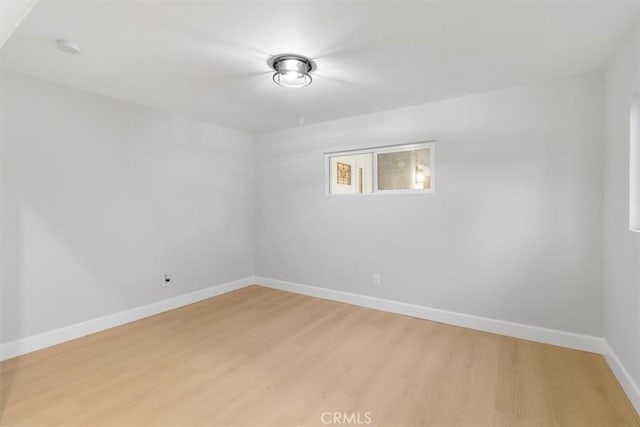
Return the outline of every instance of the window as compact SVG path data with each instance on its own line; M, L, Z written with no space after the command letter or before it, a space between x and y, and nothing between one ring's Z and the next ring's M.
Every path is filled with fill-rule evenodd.
M427 190L431 188L431 148L419 148L417 149L392 150L377 153L377 189L380 191L399 190Z
M640 233L640 94L635 94L632 99L630 115L630 202L629 221L630 230Z
M328 194L381 194L404 193L429 193L434 191L434 142L366 149L355 151L327 153L326 158L328 171L327 175L328 183L327 188Z

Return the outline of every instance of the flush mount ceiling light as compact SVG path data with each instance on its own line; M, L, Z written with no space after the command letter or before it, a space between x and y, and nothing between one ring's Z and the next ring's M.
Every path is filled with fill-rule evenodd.
M271 58L268 62L270 67L274 69L273 80L276 84L286 87L304 87L312 83L312 78L310 74L315 68L315 63L310 59L300 55L295 55L287 54L285 55L278 55Z
M57 39L56 42L58 49L64 53L73 54L75 55L80 53L80 47L76 44L63 39Z

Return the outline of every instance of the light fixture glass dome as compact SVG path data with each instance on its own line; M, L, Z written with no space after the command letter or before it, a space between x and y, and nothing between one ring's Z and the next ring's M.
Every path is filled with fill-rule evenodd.
M314 64L310 59L296 55L281 55L273 58L269 63L275 71L273 75L273 81L280 86L289 87L305 87L312 83L312 78L310 73L314 68Z

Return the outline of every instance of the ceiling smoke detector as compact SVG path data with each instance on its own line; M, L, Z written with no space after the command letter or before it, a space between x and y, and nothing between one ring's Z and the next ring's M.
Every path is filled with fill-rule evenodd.
M57 41L56 39L56 44L59 50L65 53L77 55L81 52L79 45L76 44L63 39L58 39Z
M270 67L274 69L273 81L280 86L297 88L307 86L311 84L312 80L310 73L316 68L314 62L310 59L300 55L285 54L287 55L278 55L271 58L268 62Z

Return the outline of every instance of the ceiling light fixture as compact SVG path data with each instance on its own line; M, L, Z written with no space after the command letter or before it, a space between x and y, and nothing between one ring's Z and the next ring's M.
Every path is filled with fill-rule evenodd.
M64 53L73 54L75 55L80 53L80 47L76 44L63 39L57 39L56 42L58 49Z
M297 88L307 86L312 83L312 78L310 74L316 68L314 62L310 59L300 55L278 55L271 58L267 63L276 71L273 75L273 81L280 86Z

